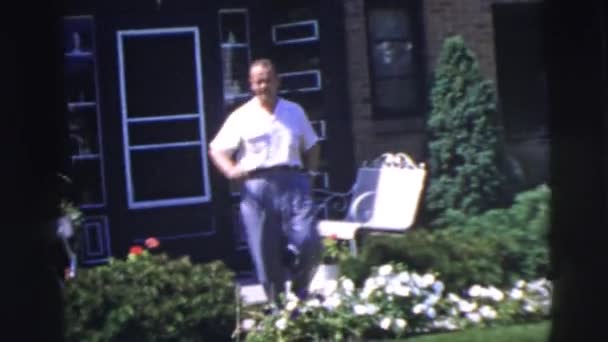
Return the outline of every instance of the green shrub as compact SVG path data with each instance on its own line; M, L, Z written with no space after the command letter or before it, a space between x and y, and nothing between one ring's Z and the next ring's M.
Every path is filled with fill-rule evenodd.
M453 291L464 288L473 284L501 284L503 276L500 257L496 252L498 247L496 239L485 237L480 237L472 241L470 236L455 234L447 230L436 231L416 230L399 237L377 236L369 236L366 240L358 261L349 261L344 264L345 274L353 277L357 283L368 276L368 268L375 265L393 262L400 262L406 264L409 268L418 272L435 272L443 279L448 290ZM355 272L363 270L362 275Z
M462 37L455 36L445 39L437 65L434 82L431 92L431 110L427 123L429 142L429 184L426 189L424 202L425 214L432 222L433 226L444 224L443 216L450 209L458 210L470 215L479 214L488 209L506 205L510 201L504 144L501 138L501 127L497 118L495 93L491 81L483 79L476 58L471 50L465 47Z
M341 264L342 273L359 283L367 277L371 266L389 262L401 262L417 272L435 271L445 282L447 288L453 290L477 284L492 284L508 286L517 279L531 279L545 276L548 269L548 251L547 232L549 224L550 189L544 184L534 189L519 194L510 208L504 209L492 209L478 216L468 217L463 212L449 211L444 217L450 221L446 228L430 230L424 229L416 229L399 236L382 234L366 236L359 256L355 259L351 258Z
M77 277L67 282L65 288L67 336L69 341L201 341L202 337L215 336L214 341L223 336L228 339L234 326L234 295L233 274L223 263L216 261L204 264L192 264L188 257L173 259L164 254L152 254L145 250L139 255L130 254L127 260L111 260L108 264L81 270Z

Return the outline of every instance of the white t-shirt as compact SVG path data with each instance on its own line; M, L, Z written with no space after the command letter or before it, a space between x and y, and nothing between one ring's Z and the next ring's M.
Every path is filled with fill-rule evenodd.
M282 98L278 99L273 115L269 115L260 105L256 98L252 98L229 115L217 134L210 144L211 149L226 151L231 153L238 149L237 163L244 171L250 171L254 169L282 165L302 166L301 153L312 147L319 139L304 111L300 105Z

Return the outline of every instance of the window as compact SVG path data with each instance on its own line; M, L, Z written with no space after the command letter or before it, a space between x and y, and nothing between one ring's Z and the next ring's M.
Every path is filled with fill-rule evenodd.
M368 52L370 64L370 77L372 88L372 95L373 115L375 119L387 119L402 118L423 115L424 83L423 85L420 59L421 39L421 24L419 18L420 8L417 1L367 1L367 16Z

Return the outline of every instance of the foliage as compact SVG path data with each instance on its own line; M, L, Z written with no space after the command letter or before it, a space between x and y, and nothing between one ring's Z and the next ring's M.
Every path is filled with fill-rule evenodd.
M475 283L486 283L505 285L521 278L527 279L545 276L548 270L548 251L547 232L549 225L550 190L545 184L533 189L519 194L510 208L490 210L478 216L468 217L463 212L451 211L445 216L450 221L446 228L435 230L415 229L401 236L387 235L369 236L365 238L359 258L344 261L341 265L342 271L358 284L368 275L371 266L389 262L403 262L414 271L425 272L431 269L439 273L449 289L456 289L465 287Z
M332 235L322 238L323 249L322 258L322 262L326 264L338 264L349 257L350 253L347 245L348 241L336 239L338 238Z
M134 246L126 260L111 259L108 264L81 270L77 277L67 282L65 288L67 335L69 341L187 341L200 340L204 336L230 336L233 327L234 295L233 274L223 263L216 261L204 264L192 264L188 257L173 259L164 254L154 254L142 247ZM146 241L147 245L154 246L154 241Z
M458 294L446 292L443 282L433 273L420 274L409 271L404 265L396 263L375 267L371 275L364 281L362 286L356 286L352 280L342 276L339 280L326 282L324 287L315 292L308 299L302 300L290 293L277 313L269 315L258 311L247 311L241 326L247 341L305 341L362 339L362 340L395 338L447 331L512 324L516 322L529 322L546 319L549 313L552 285L544 279L531 282L519 281L503 291L493 286L486 287L476 284Z
M431 92L431 111L427 123L429 142L429 184L426 189L425 198L425 213L434 221L433 225L441 225L441 220L447 210L452 209L461 211L468 215L480 213L488 209L503 206L509 199L503 145L501 141L501 128L497 119L495 93L491 81L483 79L475 56L465 45L463 40L459 35L445 39L440 55Z

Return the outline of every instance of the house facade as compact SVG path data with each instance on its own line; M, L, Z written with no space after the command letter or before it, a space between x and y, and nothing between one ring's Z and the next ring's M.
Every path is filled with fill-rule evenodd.
M343 192L353 183L356 166L387 151L405 152L421 163L426 157L425 123L433 68L444 38L458 33L478 56L483 74L497 83L502 117L505 122L510 150L531 185L546 178L544 118L538 1L436 0L384 0L204 1L196 0L96 1L68 1L63 12L63 33L66 106L70 123L74 176L82 193L81 207L86 216L81 245L83 263L89 265L105 262L109 256L123 256L130 245L140 243L147 237L156 236L168 253L188 254L195 260L222 259L239 271L248 272L251 267L238 218L238 185L225 181L207 159L207 144L229 112L248 98L247 65L254 58L269 57L276 62L282 83L281 95L302 104L321 138L322 160L320 172L315 178L315 188Z

